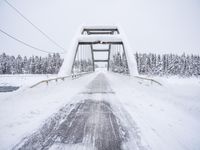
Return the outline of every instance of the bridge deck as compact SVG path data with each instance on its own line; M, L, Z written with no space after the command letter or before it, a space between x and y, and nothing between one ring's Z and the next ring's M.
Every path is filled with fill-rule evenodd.
M123 124L119 118L120 111L112 107L111 101L113 100L117 101L115 98L115 93L110 86L104 74L99 74L94 80L90 82L88 86L81 92L78 99L73 104L67 105L64 107L44 124L45 125L35 133L20 143L21 146L14 149L20 148L21 150L32 149L33 147L37 149L84 149L110 150L121 150L126 142L130 140L130 132Z

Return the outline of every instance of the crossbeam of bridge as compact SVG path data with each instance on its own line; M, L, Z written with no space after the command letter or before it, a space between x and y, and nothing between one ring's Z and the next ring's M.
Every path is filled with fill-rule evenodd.
M87 35L96 34L111 34L111 35L115 34L119 34L119 30L116 28L111 28L113 27L107 28L97 28L99 27L95 28L87 27L89 28L84 28L82 32L82 34L88 33L87 34Z

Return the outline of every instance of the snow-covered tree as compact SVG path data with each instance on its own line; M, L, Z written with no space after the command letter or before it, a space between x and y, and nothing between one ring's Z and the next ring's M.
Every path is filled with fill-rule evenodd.
M187 56L183 53L182 55L168 54L159 55L159 54L145 54L136 53L135 56L138 67L138 71L140 74L151 75L156 75L163 76L163 75L167 76L172 75L176 75L184 77L195 76L200 76L200 56L198 55L187 55Z

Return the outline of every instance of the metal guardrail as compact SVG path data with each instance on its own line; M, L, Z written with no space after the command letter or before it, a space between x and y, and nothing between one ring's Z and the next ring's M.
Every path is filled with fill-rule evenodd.
M85 72L77 74L74 74L66 76L54 78L49 79L45 80L43 80L29 87L32 88L33 88L43 83L46 83L48 86L49 82L54 81L62 80L63 81L67 78L73 77L72 78L72 79L76 79L84 75L89 74L94 72L95 71L91 71L89 72ZM163 85L159 82L153 79L143 77L137 76L132 76L132 77L133 77L144 80L150 81L152 84L153 82L161 86ZM126 74L120 73L123 75L131 76L130 74Z
M119 74L128 76L137 78L143 80L151 81L152 84L153 82L161 86L163 85L159 82L153 79L149 78L147 78L139 76L131 76L130 74L120 73ZM113 72L112 70L112 73L116 73L118 72Z
M139 79L151 81L152 84L153 82L158 84L158 85L162 86L163 85L159 82L153 79L142 77L138 76L134 76L134 77Z
M56 81L60 80L64 81L67 77L68 78L72 77L72 79L76 79L84 75L89 74L94 72L92 71L88 72L85 72L77 74L74 74L66 76L54 78L49 79L45 80L43 80L29 87L32 88L33 88L43 83L46 83L48 86L49 82L54 81L58 82Z

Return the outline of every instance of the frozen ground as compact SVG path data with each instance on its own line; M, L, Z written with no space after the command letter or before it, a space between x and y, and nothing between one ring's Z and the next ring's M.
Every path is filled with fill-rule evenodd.
M45 144L50 139L54 144L50 145L51 149L84 149L93 149L94 146L100 150L107 147L112 148L105 144L105 140L112 145L113 142L118 141L114 148L117 149L130 149L175 150L200 150L200 100L200 84L198 79L157 78L163 85L152 84L148 81L144 81L131 77L105 72L102 75L97 72L74 80L69 79L64 82L56 83L52 83L48 86L42 85L32 89L25 89L13 92L5 96L0 99L0 149L10 149L15 146L25 148L24 143L30 146L31 141L37 145L38 141L33 140L37 136L41 137L39 142ZM54 134L50 134L49 130L52 126L52 122L56 124L52 130ZM104 143L103 146L97 142Z

